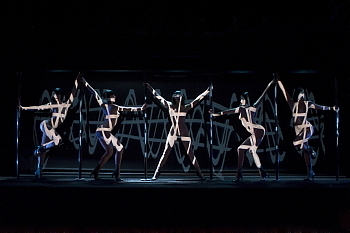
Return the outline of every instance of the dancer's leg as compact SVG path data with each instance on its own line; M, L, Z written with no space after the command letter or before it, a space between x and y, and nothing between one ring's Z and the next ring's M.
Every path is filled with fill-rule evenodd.
M122 179L120 177L120 168L123 154L124 150L124 148L123 148L119 151L117 150L115 154L115 170L113 174L113 177L114 175L116 181L122 181Z
M197 172L198 177L202 180L206 180L205 179L203 175L199 166L199 164L196 157L195 158L194 152L192 146L192 144L191 137L187 136L188 137L181 137L181 140L183 144L187 154L189 157L191 161L191 162L195 168Z
M177 140L177 136L175 135L171 135L169 134L166 141L165 148L161 157L158 164L153 177L152 180L156 180L159 177L160 173L160 169L162 168L166 161L173 147L176 140Z

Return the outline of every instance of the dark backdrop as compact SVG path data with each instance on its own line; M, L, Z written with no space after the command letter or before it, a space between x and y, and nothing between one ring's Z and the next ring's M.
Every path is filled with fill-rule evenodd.
M15 170L16 138L16 109L18 95L21 94L23 105L37 105L44 90L61 85L68 94L78 71L85 70L87 79L97 89L110 88L118 91L119 101L123 104L131 89L135 90L137 103L142 103L144 92L142 84L145 78L168 98L175 89L184 88L190 98L195 98L212 80L214 85L213 101L229 108L232 93L239 95L242 91L250 91L254 101L272 78L272 72L278 72L290 93L298 86L302 86L314 94L316 103L333 106L336 101L342 109L340 113L340 149L342 172L346 173L349 162L346 149L347 120L349 115L347 108L349 75L349 11L344 1L328 1L320 3L316 1L285 1L281 3L273 1L223 1L207 4L193 2L173 1L163 4L158 1L145 1L138 3L127 1L49 1L1 1L1 28L4 41L1 45L1 56L3 88L2 95L2 116L3 154L1 158L1 173L13 175ZM320 171L333 174L335 165L334 138L334 113L317 111L324 122L325 150L316 165ZM283 101L279 106L281 131L286 141L291 138L288 109ZM33 114L21 114L21 139L27 137L32 140ZM303 166L301 158L290 152L280 165L295 172ZM233 149L227 155L227 170L235 168L235 149L239 140L231 135L229 143ZM203 168L208 168L207 154L199 149L197 153ZM25 141L21 150L32 151L31 141ZM233 117L227 120L237 131L239 126ZM95 155L86 154L97 163L101 151L97 151ZM282 140L281 147L286 150L291 146ZM273 168L273 163L267 159L264 163L269 168ZM66 155L68 167L75 163L74 158L71 162ZM142 162L138 159L139 163L134 169L142 169ZM176 161L168 161L177 169ZM221 121L226 123L226 119L216 119ZM19 92L19 79L22 85Z
M208 172L210 168L210 146L209 142L210 122L208 111L211 107L218 111L239 106L240 94L248 90L252 104L258 99L272 78L272 74L263 72L222 70L210 71L180 70L90 70L84 71L86 80L101 94L105 88L113 90L117 96L117 104L125 106L141 106L146 101L148 105L147 114L147 133L148 145L144 147L144 115L140 112L131 113L127 112L122 113L119 123L113 132L126 148L122 164L123 172L144 172L144 151L148 150L148 170L153 172L163 150L170 125L167 111L163 109L150 93L144 89L143 82L149 82L166 100L171 100L172 93L176 90L180 90L185 94L186 103L190 102L205 90L212 82L213 88L212 100L208 97L187 114L187 125L191 134L196 155L203 170ZM82 124L82 158L84 170L91 170L97 163L103 151L94 133L97 127L105 119L94 97L86 89L80 89L82 105L82 121L79 123L79 101L75 101L63 127L59 129L65 140L65 144L49 151L50 158L46 168L64 171L78 169L79 125ZM228 115L223 117L215 117L213 123L213 164L215 175L222 176L226 172L231 172L235 169L237 156L236 148L249 136L236 115ZM314 126L315 132L309 143L319 154L318 159L313 161L316 171L325 174L335 174L337 162L336 139L336 114L332 111L310 110L309 120ZM60 70L48 70L32 73L22 73L20 80L21 105L26 106L44 104L48 102L52 89L58 86L64 90L67 98L72 88L76 72ZM329 77L321 71L308 72L304 71L281 72L280 77L291 96L294 89L300 86L305 88L308 98L316 103L328 106L334 106L339 90L335 86L338 77ZM291 112L279 87L277 91L279 143L280 168L282 172L295 173L304 172L304 160L292 145L295 135L291 122ZM40 144L42 134L39 129L40 122L49 117L48 111L22 111L20 117L20 131L19 152L21 173L32 173L35 169L36 159L32 155L36 145ZM275 138L274 134L275 122L274 116L275 86L271 87L257 113L257 122L265 127L266 135L258 151L262 163L265 169L275 170ZM188 172L193 169L181 145L177 143L164 169L169 171ZM249 153L245 163L245 168L256 168ZM114 169L113 159L104 168ZM341 134L345 124L341 121ZM344 101L340 99L339 106ZM346 162L346 156L341 158ZM12 152L12 163L14 157Z

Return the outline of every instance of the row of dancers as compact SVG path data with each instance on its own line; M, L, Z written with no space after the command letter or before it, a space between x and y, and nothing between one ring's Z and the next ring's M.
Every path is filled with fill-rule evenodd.
M18 106L24 110L39 110L50 109L52 113L51 118L41 122L40 127L42 134L41 144L36 149L34 153L38 158L38 164L35 173L36 178L42 178L42 173L43 167L47 158L47 152L54 147L62 144L62 138L56 130L59 125L64 121L76 95L78 88L86 88L95 98L105 116L105 121L96 129L96 135L100 143L105 151L97 165L90 174L95 180L99 179L99 172L116 150L114 157L115 169L112 175L116 182L123 181L120 177L120 171L124 147L116 137L111 132L116 125L121 111L144 111L147 107L146 103L139 107L120 106L116 104L116 94L111 90L105 90L101 97L98 93L84 78L80 72L75 80L73 89L67 101L63 102L63 92L59 87L53 90L51 102L45 105L24 107ZM312 166L312 159L317 156L314 150L310 147L308 142L314 131L312 125L307 121L307 117L309 109L329 110L339 111L339 106L328 107L316 104L310 101L306 100L304 89L300 88L294 93L293 98L289 95L276 73L274 78L267 86L261 95L255 103L251 105L248 92L244 92L240 97L240 103L238 107L229 109L215 113L211 108L209 112L214 117L229 114L237 114L242 124L250 135L237 149L238 159L236 176L234 180L236 182L243 181L243 175L242 171L245 154L248 150L252 155L255 163L260 175L262 181L270 175L263 169L257 151L257 149L261 143L265 135L265 127L256 123L255 116L258 107L263 101L264 97L273 84L278 84L292 112L293 121L296 137L293 142L293 144L297 150L302 150L307 172L306 181L313 180L315 175ZM193 108L212 91L212 87L209 87L191 102L184 105L184 97L181 91L175 91L172 96L171 101L166 100L148 83L143 83L147 88L160 103L164 107L168 110L171 121L171 126L166 140L165 147L159 161L153 176L151 180L155 180L161 175L161 169L165 163L176 141L180 138L195 170L200 181L206 180L201 170L193 150L191 137L186 124L186 116L189 110Z

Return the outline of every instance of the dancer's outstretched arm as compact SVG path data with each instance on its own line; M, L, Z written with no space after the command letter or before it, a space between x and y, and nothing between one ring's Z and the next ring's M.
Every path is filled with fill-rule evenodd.
M58 104L51 104L51 102L47 104L43 105L35 106L29 106L27 107L19 106L20 109L25 110L40 110L51 109L61 107L69 107L72 103L76 94L76 91L78 87L78 85L82 77L82 75L83 74L79 73L76 79L71 93L69 98L66 103Z
M66 103L70 105L73 103L75 96L76 98L76 93L80 82L81 83L82 82L83 74L84 73L79 72L75 80L73 88L71 93Z
M209 111L209 113L213 115L214 116L220 116L228 114L234 114L239 112L239 108L231 108L233 109L229 109L216 113L213 112L211 108Z
M116 106L118 107L118 111L141 111L147 108L147 104L143 104L142 106L138 107L122 106Z
M92 94L93 94L97 101L100 106L102 106L104 104L102 99L95 89L82 77L81 78L83 83L86 87L91 93Z
M172 102L170 102L166 100L157 92L155 90L149 83L144 83L145 86L150 90L154 97L158 99L162 105L166 108L170 108L169 107L171 103Z
M186 109L188 109L188 110L193 108L194 107L207 95L208 95L209 92L210 94L210 87L208 87L205 91L198 96L190 103L185 105Z
M329 107L331 106L325 106L313 103L314 102L308 101L310 109L311 108L321 110L329 110L338 111L339 109L339 107L337 106Z
M20 109L25 110L43 110L55 108L59 106L62 106L57 104L51 105L49 102L48 104L36 106L30 106L26 107L20 106L19 105Z
M257 107L261 104L264 97L272 85L273 84L275 83L275 80L272 80L268 85L262 94L258 99L253 105L253 107Z
M291 109L293 108L293 103L294 103L292 99L286 90L282 83L279 79L278 77L277 79L277 83L278 81L279 87L280 87L285 98Z

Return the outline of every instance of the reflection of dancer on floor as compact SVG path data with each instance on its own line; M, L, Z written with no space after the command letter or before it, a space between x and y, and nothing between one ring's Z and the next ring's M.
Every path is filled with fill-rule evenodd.
M60 135L56 131L57 127L62 124L66 117L69 109L75 97L81 75L80 72L74 85L72 92L67 102L62 102L64 99L64 94L61 88L55 88L52 93L52 101L45 105L24 107L20 106L21 109L28 110L41 110L50 109L52 113L51 119L42 121L40 125L40 128L43 134L42 137L41 145L35 150L34 155L38 157L38 166L35 174L37 178L42 178L42 170L45 163L48 157L46 154L52 147L60 145L62 143L62 139Z
M193 151L192 146L191 138L189 134L188 129L185 122L187 112L193 108L210 92L209 88L201 94L194 100L191 103L184 105L184 99L183 95L180 91L176 91L172 96L172 102L166 100L161 96L152 88L150 84L146 83L145 84L152 93L154 97L158 99L163 106L168 109L172 124L167 137L165 148L159 162L153 177L152 180L156 180L160 174L160 170L165 163L177 139L180 138L191 161L197 171L197 174L200 180L205 180Z
M244 161L244 157L248 149L253 157L255 163L259 171L262 180L269 176L267 172L262 168L260 160L257 153L257 149L263 139L265 134L265 130L263 126L256 124L255 117L256 111L258 106L262 103L263 98L271 86L275 81L271 81L266 88L263 93L255 103L251 107L248 92L243 93L241 96L240 106L236 108L226 110L218 113L213 113L212 109L210 112L213 116L217 116L234 113L233 114L238 113L242 124L251 135L239 146L237 150L238 154L238 161L236 177L235 181L239 181L243 180L242 168Z
M104 90L102 96L104 100L100 97L98 93L83 79L83 83L96 99L106 117L104 123L98 127L96 131L96 135L105 151L100 160L98 164L92 172L90 176L93 175L95 180L98 179L99 172L100 170L113 154L113 148L116 148L115 159L115 170L112 175L115 177L115 181L123 181L120 178L120 167L122 159L124 148L117 138L111 133L112 129L116 126L118 119L120 115L120 111L142 111L148 106L145 104L141 107L133 107L119 106L115 104L116 100L115 94L110 90Z
M305 93L303 88L299 88L293 92L293 98L291 98L280 80L277 81L292 111L293 120L296 136L296 138L293 143L297 150L302 150L303 152L305 162L307 169L307 176L304 180L308 181L314 179L314 174L312 166L312 159L316 158L316 152L309 146L308 141L312 135L314 131L313 127L307 119L308 110L310 109L331 110L338 111L338 106L331 107L319 105L307 100L306 99Z

